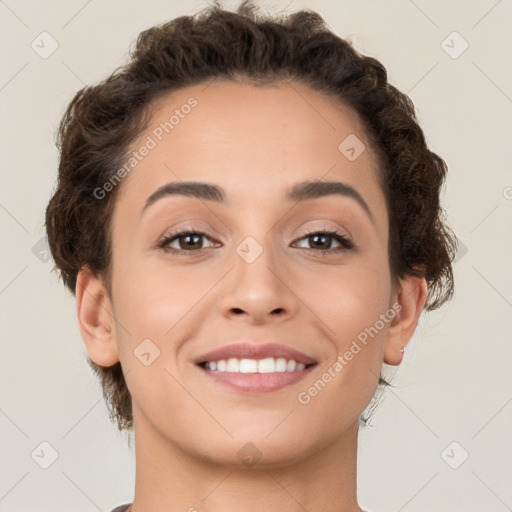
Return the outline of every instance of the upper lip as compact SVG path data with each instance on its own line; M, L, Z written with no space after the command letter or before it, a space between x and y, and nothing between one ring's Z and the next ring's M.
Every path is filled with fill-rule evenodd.
M243 359L241 358L254 359L263 359L269 357L279 358L280 357L290 360L292 359L299 363L307 364L315 364L317 361L311 357L291 347L276 343L267 343L263 344L242 342L230 344L213 350L200 356L194 360L195 364L210 362L232 358Z

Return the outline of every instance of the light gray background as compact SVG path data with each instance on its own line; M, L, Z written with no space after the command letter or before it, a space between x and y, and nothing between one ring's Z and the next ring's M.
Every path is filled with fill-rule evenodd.
M510 0L454 1L399 0L391 1L276 0L259 4L273 12L307 7L318 11L338 35L351 38L359 50L383 61L392 83L412 97L431 149L444 157L450 169L443 200L449 222L463 243L455 266L456 296L451 303L435 313L424 315L398 375L397 389L387 390L369 429L361 431L358 470L358 492L361 505L371 511L501 512L512 509L512 449L511 314L512 310L511 233L512 195L511 152L512 78L510 66L512 6ZM65 108L79 87L101 80L124 61L129 47L141 30L183 14L195 13L205 2L150 0L126 2L112 0L34 1L0 0L0 54L1 155L0 220L2 232L2 263L0 267L1 338L0 407L0 511L102 512L132 499L135 479L134 452L109 422L99 384L85 362L85 350L76 321L74 300L57 278L38 243L43 236L44 211L55 182L58 157L53 135ZM42 31L48 31L60 46L45 60L30 47ZM40 443L48 442L59 456L46 470L39 465L50 460L51 448ZM470 47L455 59L464 42L452 32L457 31ZM457 469L451 468L461 461L466 451L470 457ZM239 2L225 2L232 9Z

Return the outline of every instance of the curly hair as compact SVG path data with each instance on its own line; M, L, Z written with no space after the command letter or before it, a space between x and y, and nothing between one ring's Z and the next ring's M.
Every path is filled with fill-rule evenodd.
M116 187L101 201L96 198L94 191L112 178L125 159L130 145L147 126L153 105L158 98L180 88L220 78L235 80L245 79L257 86L284 80L294 80L333 97L354 110L362 121L379 164L379 175L389 215L389 238L388 255L392 278L395 282L407 275L424 276L428 286L427 312L438 308L453 296L453 263L457 240L445 221L445 214L440 205L440 192L448 170L444 160L428 149L411 99L388 82L386 68L376 59L359 53L350 42L331 32L320 14L310 10L303 10L285 15L264 17L246 0L233 12L225 10L218 3L190 16L182 16L140 32L128 62L97 85L87 86L78 91L68 106L61 120L56 141L60 154L57 187L46 209L46 227L50 250L65 285L75 294L78 271L84 266L103 280L110 294L111 242L111 217L120 186ZM131 395L126 385L120 362L110 367L101 367L88 358L88 363L100 379L111 420L116 421L119 431L133 429ZM378 385L391 385L381 375Z

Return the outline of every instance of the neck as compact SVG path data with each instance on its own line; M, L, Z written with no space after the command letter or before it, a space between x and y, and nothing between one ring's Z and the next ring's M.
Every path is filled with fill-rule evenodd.
M360 512L356 495L356 477L358 422L353 424L331 444L321 449L314 447L300 459L287 464L246 467L240 467L240 462L236 459L231 463L216 463L184 450L180 446L160 436L144 419L134 418L136 457L136 480L134 500L129 512L231 512L243 510L247 512L260 512L277 509L281 512L303 512L307 510L321 510L325 512Z

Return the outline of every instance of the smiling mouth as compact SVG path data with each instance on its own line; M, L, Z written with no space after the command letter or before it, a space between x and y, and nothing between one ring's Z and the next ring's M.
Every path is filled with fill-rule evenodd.
M319 363L310 364L298 363L294 360L279 358L268 357L260 360L229 358L229 359L197 363L198 367L202 373L224 389L246 394L259 395L278 390L297 383L306 377Z
M203 369L215 372L250 374L284 373L302 371L307 369L316 365L316 363L309 364L299 363L292 359L268 357L263 359L236 358L222 359L215 361L205 361L197 364Z

